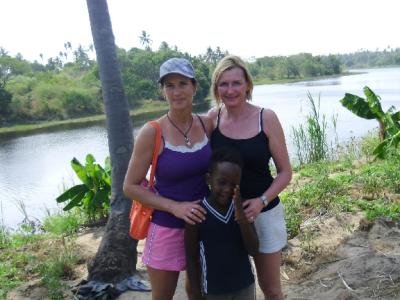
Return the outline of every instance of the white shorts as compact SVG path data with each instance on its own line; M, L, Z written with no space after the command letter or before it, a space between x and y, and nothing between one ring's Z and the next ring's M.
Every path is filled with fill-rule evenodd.
M286 225L284 217L284 208L281 202L273 208L258 215L254 223L257 233L259 241L259 253L274 253L279 251L286 245L287 241L287 236Z

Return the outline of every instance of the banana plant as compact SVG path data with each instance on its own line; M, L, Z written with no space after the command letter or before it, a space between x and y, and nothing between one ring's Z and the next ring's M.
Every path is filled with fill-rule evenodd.
M395 112L395 107L391 106L386 112L383 111L380 100L381 98L374 93L369 87L365 86L363 90L366 97L366 99L349 93L346 93L344 98L339 101L343 104L342 105L358 116L367 119L376 119L379 124L379 134L381 143L374 149L373 153L376 157L383 158L389 149L393 147L397 147L400 142L400 111Z
M88 154L86 157L85 165L83 165L74 157L71 161L71 165L77 176L81 180L82 184L75 185L67 190L55 199L59 203L69 201L62 210L67 211L75 207L82 207L87 216L90 221L94 221L98 217L107 217L110 204L111 188L111 166L109 157L106 158L104 168L97 164L92 154Z

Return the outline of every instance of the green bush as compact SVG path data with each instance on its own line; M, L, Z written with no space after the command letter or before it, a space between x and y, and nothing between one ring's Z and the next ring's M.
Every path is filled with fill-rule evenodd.
M44 221L42 226L45 231L57 235L70 235L77 232L80 226L84 221L82 217L78 213L68 212L63 214L57 214L48 216Z
M89 91L84 89L74 88L75 89L70 89L63 92L61 99L63 104L63 108L68 118L69 117L74 117L88 115L102 112L101 111L101 105L93 95Z
M76 207L81 207L90 221L106 217L107 218L110 204L111 190L111 166L109 157L106 158L104 168L95 162L93 155L89 154L86 157L86 162L84 166L75 158L72 159L71 166L82 183L74 186L67 190L55 199L59 203L69 201L63 209L64 211L68 211Z

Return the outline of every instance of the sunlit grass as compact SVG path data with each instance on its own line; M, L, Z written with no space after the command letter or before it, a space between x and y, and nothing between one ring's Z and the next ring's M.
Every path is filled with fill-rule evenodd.
M359 141L357 150L348 152L342 152L340 156L334 160L323 160L295 167L295 175L289 187L281 194L281 198L285 205L286 215L286 220L289 236L293 237L298 234L302 223L309 218L318 215L326 214L334 215L340 212L350 212L358 210L364 211L366 218L373 220L379 217L383 217L394 220L400 220L400 150L393 151L388 159L373 159L372 150L375 146L375 139L369 136Z
M11 232L2 225L0 227L0 299L5 299L8 292L18 286L35 278L40 278L42 283L48 289L48 296L52 299L63 299L63 288L62 279L71 279L73 276L73 269L79 259L74 242L75 238L74 235L81 224L82 218L79 213L65 213L50 216L43 221L43 233L34 233L28 228L20 228L16 231Z

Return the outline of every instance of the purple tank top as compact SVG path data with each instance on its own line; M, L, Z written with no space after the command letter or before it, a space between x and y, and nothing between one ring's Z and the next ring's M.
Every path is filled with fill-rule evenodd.
M156 182L155 187L160 195L178 201L194 201L203 199L206 196L208 196L208 188L205 181L205 177L208 167L209 160L211 156L211 148L207 136L204 136L203 141L196 144L190 149L184 146L175 146L171 145L167 142L165 142L163 151L158 158L156 173ZM153 213L152 222L159 225L172 228L184 228L184 221L177 218L173 215L164 211L155 210Z

